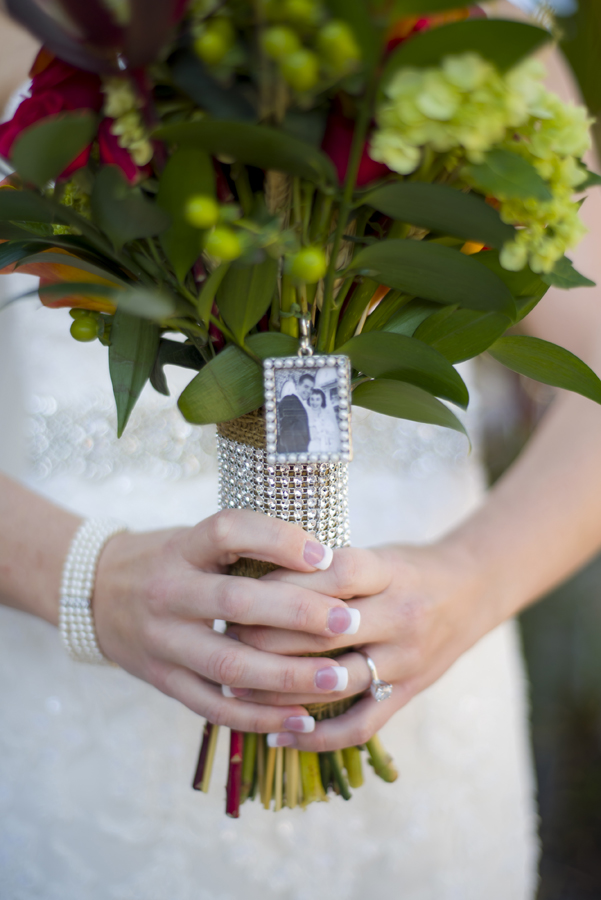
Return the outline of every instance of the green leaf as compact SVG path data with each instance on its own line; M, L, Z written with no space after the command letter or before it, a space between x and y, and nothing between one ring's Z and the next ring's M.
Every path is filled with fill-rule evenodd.
M391 332L412 337L420 323L436 312L440 311L440 305L429 301L417 299L413 300L391 317L385 325L384 330Z
M127 290L115 292L113 297L118 309L133 315L146 319L159 321L174 315L178 306L172 297L158 290L153 290L142 287L134 287Z
M458 8L458 0L394 0L394 13L400 17L404 17L431 13Z
M275 128L231 121L218 121L207 118L197 122L164 126L155 133L158 138L170 142L195 146L205 150L213 156L223 154L232 157L240 162L266 170L282 171L316 182L338 183L336 170L330 159L316 147Z
M0 220L6 222L20 221L24 222L51 223L61 222L52 204L43 197L31 191L2 188L0 192Z
M160 333L158 326L147 320L131 315L125 311L117 310L114 317L111 330L111 341L109 349L109 370L117 408L118 425L117 434L121 436L136 402L152 371L159 347Z
M588 190L589 188L601 185L601 176L587 168L583 163L580 163L580 167L586 171L587 175L586 180L577 186L577 190L580 191Z
M525 376L549 385L578 393L596 402L601 404L601 381L591 369L576 356L567 350L552 343L530 336L511 336L501 338L489 348L490 354L499 362L508 368Z
M92 112L85 109L47 117L22 131L13 145L11 153L11 162L21 177L27 182L31 182L41 188L45 186L49 181L54 180L69 166L92 141L96 133L97 125L97 116Z
M168 62L174 84L199 106L203 110L216 119L248 121L256 121L257 115L253 107L237 88L235 84L225 86L215 79L192 50L182 49L175 52L170 58Z
M394 219L440 233L483 243L489 246L499 248L515 236L515 228L503 223L497 211L487 204L484 199L472 193L465 193L443 185L407 181L394 183L377 189L362 197L362 202Z
M158 351L150 378L151 383L156 391L169 397L169 390L163 366L170 365L199 371L205 363L198 349L192 344L161 338Z
M58 282L34 288L26 294L21 296L30 296L39 293L40 297L49 297L55 299L61 299L72 296L79 295L104 297L116 303L116 293L115 286L90 282Z
M542 202L552 200L552 192L531 163L516 153L502 149L495 149L488 152L483 163L466 166L462 174L468 181L484 192L499 199L535 199Z
M591 287L596 286L596 283L585 277L575 269L571 260L564 255L555 265L552 271L548 273L541 274L541 279L545 284L563 289L569 289L579 287Z
M199 372L181 394L178 405L184 417L195 424L207 424L230 420L259 408L263 402L263 373L261 367L236 346L229 345ZM247 340L248 347L260 357L294 355L299 344L294 338L278 333L261 333L250 336Z
M31 241L9 241L0 245L0 270L8 266L25 259L41 247L39 244Z
M421 323L415 332L415 337L436 349L450 362L454 364L477 356L483 352L503 334L511 326L511 321L505 316L495 313L485 313L462 309L446 307L431 315Z
M463 424L444 404L416 386L389 379L379 379L358 385L354 390L352 397L353 404L387 415L399 418L443 426L466 434Z
M403 335L385 332L371 332L355 336L337 351L348 355L354 368L366 375L377 378L382 377L410 383L436 396L442 397L464 408L468 405L469 397L468 391L462 379L450 363L437 351L418 340Z
M404 240L384 240L362 249L353 259L352 269L362 272L382 283L412 295L442 303L480 310L499 312L512 316L516 313L510 291L500 279L473 257L432 242Z
M262 262L252 266L237 265L230 268L226 274L216 295L216 303L226 323L238 340L242 341L251 328L260 320L270 305L276 288L279 261L267 256Z
M166 255L172 264L179 280L183 281L187 273L200 254L201 235L198 229L189 224L185 216L186 203L190 197L196 194L215 196L215 175L211 160L206 151L193 147L182 147L174 152L168 161L160 177L157 203L171 218L171 226L161 234L160 241Z
M103 167L96 177L91 198L92 214L95 222L101 230L109 236L115 247L119 249L128 241L153 236L165 231L170 225L170 217L155 203L146 198L139 187L131 187L119 168L111 165Z
M520 321L532 310L548 290L548 285L544 283L539 275L535 273L527 266L519 272L513 272L505 269L500 265L499 254L495 251L480 251L477 255L478 261L489 269L506 284L514 299L517 310L517 316L516 321Z
M330 10L334 18L345 21L350 27L362 52L362 60L367 70L372 70L378 63L381 51L381 42L379 34L374 25L373 19L368 10L365 0L326 0L326 4Z
M440 27L421 32L402 43L390 56L385 67L382 79L382 85L401 67L423 67L438 66L445 56L474 52L478 53L504 71L516 65L523 58L530 55L543 44L551 40L551 34L543 29L531 25L509 20L480 18L451 23Z

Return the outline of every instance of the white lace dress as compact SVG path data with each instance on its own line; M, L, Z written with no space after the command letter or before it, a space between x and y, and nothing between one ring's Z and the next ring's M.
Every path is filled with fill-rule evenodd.
M347 804L340 797L299 810L266 813L258 803L244 805L239 821L224 816L225 734L208 797L189 788L203 722L193 713L122 671L71 663L53 627L17 611L0 608L0 896L6 900L302 900L389 900L531 900L535 888L537 847L523 670L514 622L503 625L467 653L436 683L394 716L381 733L402 774L394 785L384 784L368 770L365 784ZM68 313L41 309L36 301L25 301L0 314L0 446L4 467L56 502L85 515L115 515L137 529L195 522L216 509L216 471L213 429L188 427L170 401L147 390L122 440L117 444L105 347L78 344L70 338ZM430 541L474 508L483 494L483 480L475 454L469 456L464 438L438 428L393 420L357 411L354 428L356 458L350 469L351 526L355 545ZM26 400L27 463L19 472L18 373ZM187 374L170 371L172 385L187 380Z

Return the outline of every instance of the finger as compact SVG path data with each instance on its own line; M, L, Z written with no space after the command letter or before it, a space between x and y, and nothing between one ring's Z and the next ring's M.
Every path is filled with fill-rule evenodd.
M312 734L270 733L268 740L271 746L293 746L305 751L322 752L363 745L380 730L396 711L406 704L417 693L417 688L409 683L394 684L394 691L390 699L379 703L369 694L362 698L346 712L334 718L318 722Z
M382 644L363 648L374 661L380 679L393 683L410 679L414 670L410 660L403 660L396 647ZM371 674L363 654L355 651L335 658L337 662L346 668L349 674L347 687L337 695L337 699L354 696L368 690L371 683ZM234 688L232 694L246 701L277 706L293 703L304 705L316 702L313 694L301 694L247 690L240 692Z
M322 695L345 690L348 683L348 673L345 667L330 659L308 658L300 659L263 653L202 626L189 623L182 623L162 629L160 649L161 658L189 669L217 684L235 688L246 688L273 691L277 693L289 693Z
M334 551L332 563L326 571L319 571L307 574L285 570L278 570L263 576L262 581L274 581L298 585L315 591L345 599L368 596L381 593L390 585L392 578L392 567L387 557L366 549L342 548Z
M302 707L293 704L286 707L274 708L224 698L219 688L207 683L190 671L178 666L168 666L161 675L160 689L169 696L178 700L194 712L206 718L214 724L227 726L235 730L264 733L274 731L280 733L304 731L308 732L315 727L315 721Z
M371 597L355 600L347 604L348 610L354 610L360 614L359 626L356 633L350 630L335 636L329 637L323 634L306 634L301 631L286 630L257 626L240 625L235 623L228 626L228 633L234 634L243 642L263 651L288 655L302 655L306 653L323 653L335 649L340 649L361 643L403 642L403 620L395 603L385 601L381 594ZM413 639L412 633L408 627L406 637L408 641Z
M193 565L206 570L219 571L243 557L269 562L275 565L306 573L321 569L327 569L332 560L333 551L328 547L319 543L299 526L249 510L236 510L226 509L202 521L187 533L184 540L184 555Z
M318 635L330 640L339 634L354 635L359 631L361 615L358 609L350 609L344 601L294 585L263 582L252 578L207 574L200 574L191 569L184 578L178 579L177 585L170 588L172 592L169 602L170 613L188 618L219 619L247 625L258 625Z

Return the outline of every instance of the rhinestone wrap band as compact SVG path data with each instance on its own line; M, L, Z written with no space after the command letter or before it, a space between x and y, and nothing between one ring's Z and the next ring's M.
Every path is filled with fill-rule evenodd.
M266 451L217 434L217 453L219 472L219 508L248 508L301 525L307 531L315 534L317 540L333 548L347 546L350 542L348 506L348 464L343 462L331 463L268 465Z
M91 602L98 560L105 545L111 537L126 530L126 525L112 519L89 519L84 521L74 536L64 564L60 597L59 625L61 636L69 654L74 661L99 664L111 664L101 651L98 644L92 613Z

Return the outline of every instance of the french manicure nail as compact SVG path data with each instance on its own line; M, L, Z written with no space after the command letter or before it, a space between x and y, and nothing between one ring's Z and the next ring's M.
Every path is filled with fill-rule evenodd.
M238 698L246 696L250 693L250 689L238 688L231 688L226 685L222 685L222 693L224 697L229 698Z
M314 681L316 686L322 690L331 691L340 691L345 690L348 684L348 668L341 666L330 666L318 670L315 675Z
M271 748L296 746L296 739L293 734L285 733L269 733L267 736L267 745Z
M322 570L327 570L331 564L333 557L333 552L331 548L327 546L314 541L308 540L305 544L303 554L304 558L307 563L315 568Z
M314 717L307 715L305 716L291 716L285 719L283 723L283 726L290 731L302 733L310 733L314 731L316 723Z
M334 607L329 610L328 617L328 629L334 633L353 635L357 633L359 629L361 619L361 615L358 609L347 607Z

